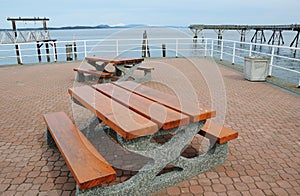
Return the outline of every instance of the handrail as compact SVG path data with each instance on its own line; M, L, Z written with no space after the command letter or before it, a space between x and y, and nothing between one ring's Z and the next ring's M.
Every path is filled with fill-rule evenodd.
M300 48L284 46L278 46L260 43L244 42L229 40L221 40L210 38L199 38L195 40L191 38L148 38L150 52L156 53L150 57L161 57L162 44L166 45L167 56L172 56L176 57L181 56L210 56L231 62L233 64L237 63L243 65L243 58L246 56L260 56L270 58L269 76L274 74L273 67L285 72L291 72L297 74L298 83L300 87ZM91 40L76 40L76 53L78 56L78 60L83 60L85 56L92 55L111 54L116 56L129 53L136 56L141 56L141 47L143 39L93 39ZM17 57L15 45L18 45L20 58L22 63L38 63L37 58L38 54L37 53L36 42L27 42L29 43L0 44L0 65L12 64L16 64ZM73 48L74 40L68 40L66 41L55 41L56 49L50 47L48 55L43 48L39 56L42 58L48 58L54 61L66 61L66 57L67 53L65 44L71 44ZM296 67L287 67L286 64L296 64ZM55 42L49 42L49 44L53 44ZM295 78L293 82L295 83Z

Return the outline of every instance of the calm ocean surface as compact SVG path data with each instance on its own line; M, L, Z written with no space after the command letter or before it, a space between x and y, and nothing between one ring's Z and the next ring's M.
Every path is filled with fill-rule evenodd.
M150 39L165 38L187 38L190 46L191 44L194 33L187 28L113 28L111 29L89 29L67 30L51 30L50 33L51 39L56 39L58 42L58 53L65 53L65 43L62 43L59 47L59 41L68 41L72 44L75 38L79 43L79 40L118 39L143 39L143 33L146 29L149 40L151 57L161 56L161 44L156 46L156 51L151 49L151 44L156 44ZM0 65L18 64L15 55L14 46L4 47L0 45ZM27 64L38 63L36 55L35 43L34 45L22 46L21 48L23 64ZM284 73L275 69L273 75L284 75L284 78L294 83L298 83L299 75L291 72ZM240 35L238 31L224 31L223 36L223 40L231 40L240 41ZM296 32L288 31L284 31L283 34L285 46L289 46L296 34ZM198 36L200 41L202 37L217 39L217 33L212 30L203 30ZM288 68L300 71L300 62L287 61L283 62L286 63ZM280 50L278 54L289 56L292 54L290 50ZM249 42L254 34L254 31L249 31L246 37L246 42ZM272 31L265 31L266 42L271 37ZM65 61L65 54L58 57L58 61ZM236 64L243 64L243 59L236 58ZM83 46L78 43L78 51L83 51ZM84 54L78 54L78 59L83 59ZM46 56L42 56L42 62L46 62ZM167 48L172 50L171 45L167 43ZM1 58L4 56L13 56L10 58ZM168 51L167 56L172 56L172 54ZM45 54L45 49L42 49L42 54ZM50 55L53 52L50 46ZM141 47L141 42L139 46L139 51ZM51 61L53 61L53 56L51 56ZM228 60L232 60L228 55ZM266 53L270 53L269 49ZM300 54L297 55L299 59ZM227 60L225 57L224 55L224 60ZM35 49L28 49L33 48Z

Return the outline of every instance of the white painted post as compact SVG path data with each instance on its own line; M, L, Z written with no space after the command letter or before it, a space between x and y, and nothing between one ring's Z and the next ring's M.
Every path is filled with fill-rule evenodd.
M221 39L221 50L220 59L222 62L223 58L223 47L224 43Z
M87 56L86 43L86 40L84 40L84 52L86 58Z
M175 57L178 57L178 39L176 39L176 52Z
M207 54L207 39L205 39L205 55L204 55L206 58Z
M116 40L116 56L120 55L119 54L119 49L118 46L119 48L118 40ZM146 52L146 54L147 54L147 53Z
M250 43L249 54L249 56L252 56L252 43Z
M214 43L212 38L211 49L211 57L213 57Z
M52 41L53 47L52 46L53 52L53 57L55 63L57 60L56 58L55 45L54 41Z
M234 42L233 48L232 61L232 65L235 64L235 54L236 46L236 42Z
M272 76L272 68L273 64L274 56L275 47L273 45L272 49L271 58L269 66L269 71L268 76Z

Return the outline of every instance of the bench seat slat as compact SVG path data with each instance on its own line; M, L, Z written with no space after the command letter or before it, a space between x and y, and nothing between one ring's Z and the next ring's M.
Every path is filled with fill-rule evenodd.
M45 114L43 117L54 140L72 174L81 190L93 187L105 182L110 182L116 178L116 173L106 160L102 157L96 149L78 129L64 112L53 113Z
M110 83L105 84L95 85L92 86L96 89L111 98L130 108L131 109L156 123L165 130L183 125L189 124L189 117L181 113L166 107L154 101L147 99L144 97L140 96L122 88L117 86Z
M137 94L147 98L151 100L155 100L160 103L164 105L177 111L181 112L190 117L192 122L196 122L210 118L215 117L217 113L213 110L207 109L203 107L200 107L197 103L193 104L185 100L178 100L178 98L172 95L164 93L146 86L130 81L126 81L124 82L116 82L112 84L119 86Z
M114 74L101 71L94 70L83 68L74 68L73 70L78 72L81 73L89 74L103 78L110 78L114 76Z
M157 124L133 111L117 102L113 100L89 86L82 86L69 89L69 94L87 108L91 111L106 124L125 138L130 139L138 137L152 134L158 131Z
M205 137L216 141L217 143L222 144L230 140L234 139L238 137L238 132L222 126L220 126L212 122L210 121L212 120L207 120L205 124L201 129L199 132L199 134Z

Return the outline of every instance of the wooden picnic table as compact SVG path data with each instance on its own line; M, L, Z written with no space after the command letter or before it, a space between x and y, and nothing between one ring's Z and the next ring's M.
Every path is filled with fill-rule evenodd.
M207 129L203 127L207 119L214 117L217 113L213 110L204 108L184 100L180 100L175 96L163 93L157 90L139 84L131 81L125 81L121 82L109 83L88 86L74 87L68 91L74 101L92 112L96 116L80 129L85 133L87 138L92 137L96 127L99 125L99 121L109 127L109 132L106 128L102 130L114 143L131 152L147 157L149 160L146 164L142 166L138 173L125 182L112 186L98 186L85 190L77 190L77 195L90 195L98 194L105 195L109 194L142 195L146 195L194 176L222 164L227 159L228 149L227 141L237 137L237 133L232 133L228 134L226 130L222 128L219 132L211 133L209 136L211 148L204 154L191 158L186 158L180 155L182 152L197 134L206 135ZM164 143L159 143L153 142L153 138L171 133L172 138ZM176 167L173 171L165 173L161 173L164 168L170 165ZM115 137L111 137L111 133L114 133ZM138 160L132 160L133 163Z
M154 68L144 67L140 65L144 60L143 58L138 58L126 57L118 56L116 57L85 57L85 60L97 70L95 71L104 71L105 73L105 66L110 63L115 67L115 71L114 74L117 78L118 77L122 76L119 81L124 81L128 79L129 78L131 78L137 82L142 82L151 80L151 72ZM142 77L138 77L134 75L135 70L140 70L144 71L144 76Z

